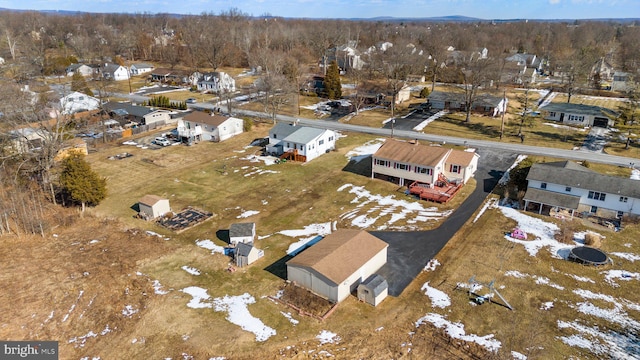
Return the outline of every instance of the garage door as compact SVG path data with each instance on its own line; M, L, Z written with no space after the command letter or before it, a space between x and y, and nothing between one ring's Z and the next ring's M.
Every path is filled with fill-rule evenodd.
M607 128L608 126L608 118L595 117L593 126L596 127L600 127Z

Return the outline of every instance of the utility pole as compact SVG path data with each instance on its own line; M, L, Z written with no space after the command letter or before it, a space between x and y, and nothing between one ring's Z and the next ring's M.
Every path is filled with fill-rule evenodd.
M504 122L505 114L507 109L506 102L506 90L504 90L503 93L503 97L502 114L501 123L500 136L500 140L504 139L503 138L504 132Z

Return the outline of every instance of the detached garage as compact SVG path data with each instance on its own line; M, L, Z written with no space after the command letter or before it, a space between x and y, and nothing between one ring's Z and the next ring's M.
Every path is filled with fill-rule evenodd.
M358 285L377 271L386 264L388 244L363 230L343 229L331 234L287 262L287 276L288 280L308 289L314 293L336 303L342 301L354 291Z

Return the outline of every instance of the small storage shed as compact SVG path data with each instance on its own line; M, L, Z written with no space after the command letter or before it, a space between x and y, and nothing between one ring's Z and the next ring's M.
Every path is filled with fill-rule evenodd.
M241 267L247 266L264 256L264 251L256 248L251 243L247 243L239 242L235 250L235 254L236 266Z
M146 195L139 200L139 214L144 218L149 220L157 218L167 213L171 212L169 201L168 199L165 199L155 195Z
M255 223L235 223L230 226L229 233L229 238L231 246L235 246L241 243L253 243L255 238L256 232L256 227Z
M381 276L377 274L374 274L367 279L358 286L357 291L357 295L358 299L374 306L376 306L382 302L386 298L388 294L388 284L386 280Z

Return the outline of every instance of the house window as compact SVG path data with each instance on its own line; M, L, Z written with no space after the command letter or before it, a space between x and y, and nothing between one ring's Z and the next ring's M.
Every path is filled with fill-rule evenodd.
M588 197L590 199L592 199L601 201L605 201L606 194L598 192L590 191L589 190Z
M457 165L451 165L450 168L450 172L453 173L460 173L461 169L461 166Z
M386 160L376 159L375 162L375 164L381 166L390 167L390 161Z
M597 206L591 206L591 208L590 212L594 214L597 213L597 208L598 210Z
M318 144L321 145L325 144L324 143L324 140L319 140Z
M333 136L330 136L328 140L329 141L333 141L334 137L333 139Z
M277 139L277 135L275 132L273 135L274 140L275 139Z
M623 196L622 195L619 199L620 203L621 202L627 203L628 202L628 198Z
M549 112L549 116L552 117L556 117L556 112Z
M621 219L623 217L624 213L623 211L617 211L617 218Z
M571 192L571 187L567 186L566 188L565 186L565 191L567 192Z
M541 189L546 189L547 187L547 183L543 182L542 184L541 182Z
M432 169L429 168L419 167L416 166L414 171L417 173L431 175L432 173Z
M395 168L397 169L404 170L408 170L409 168L409 166L405 164L399 163L394 164L396 165Z
M291 148L291 147L290 143L287 143L287 147L290 148Z

